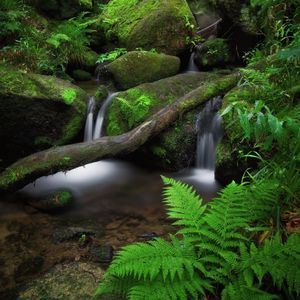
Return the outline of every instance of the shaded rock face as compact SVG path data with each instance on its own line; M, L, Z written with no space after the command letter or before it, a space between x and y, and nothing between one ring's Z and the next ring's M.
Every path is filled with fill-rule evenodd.
M82 11L91 10L93 6L93 1L91 0L86 0L82 1L78 0L49 0L45 1L41 0L36 0L34 1L33 1L35 6L40 10L49 16L54 18L57 19L65 19L73 17L77 14Z
M67 263L56 266L43 276L33 281L19 294L18 300L47 299L61 299L78 300L91 299L103 275L103 270L97 263L73 262L68 264Z
M100 77L109 78L113 79L114 82L117 87L122 90L128 89L143 83L156 81L157 80L177 74L180 68L180 58L173 56L143 51L132 51L122 56L99 70Z
M230 50L225 40L220 38L216 38L214 39L210 39L203 43L196 46L194 49L195 54L194 59L195 64L199 67L200 70L207 70L211 69L215 67L221 67L226 65L234 60L231 55Z
M186 41L188 37L192 37L195 31L195 20L185 0L167 0L163 1L157 0L152 1L118 0L111 0L99 18L98 27L99 31L105 33L107 40L115 43L118 47L123 46L132 51L137 47L141 47L146 50L154 48L159 52L162 52L167 54L176 55L184 51L187 47Z
M84 91L66 81L50 76L46 76L34 74L27 74L16 71L4 66L0 66L0 113L1 117L0 138L1 142L0 157L3 163L9 163L19 158L40 150L56 145L62 145L72 141L79 133L84 125L85 117L87 95Z

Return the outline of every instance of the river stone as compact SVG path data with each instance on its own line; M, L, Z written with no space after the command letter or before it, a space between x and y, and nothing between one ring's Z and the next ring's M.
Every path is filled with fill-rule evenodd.
M54 77L21 72L4 65L0 65L0 114L1 118L0 135L1 146L0 149L0 160L7 164L19 158L38 151L54 146L63 145L72 142L77 137L84 125L86 111L87 95L83 90L67 81L62 80Z
M174 55L181 54L188 46L186 41L194 35L195 31L195 20L186 1L184 0L164 0L142 1L130 0L126 1L122 0L111 0L104 9L99 18L97 26L99 31L104 33L108 41L111 41L119 47L124 47L130 50L140 47L146 50L154 48L159 52Z
M118 89L125 90L143 83L152 82L167 77L172 76L178 73L180 68L180 59L177 57L163 54L159 54L145 51L131 51L99 70L100 76L113 79Z
M64 209L71 206L73 202L73 196L71 192L63 190L64 191L58 191L54 192L49 195L38 198L30 199L28 202L29 205L37 209L44 211L51 211Z
M17 300L47 299L48 300L83 300L92 299L94 292L102 278L104 272L99 265L100 264L80 262L74 262L67 264L68 263L57 265L44 275L33 281L20 291Z
M80 81L87 81L91 80L92 76L89 72L79 69L77 69L72 72L72 76L75 80Z

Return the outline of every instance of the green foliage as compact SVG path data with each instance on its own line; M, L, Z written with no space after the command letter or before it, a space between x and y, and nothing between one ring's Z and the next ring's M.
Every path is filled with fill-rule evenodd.
M122 55L127 53L127 52L126 48L115 48L114 50L101 54L96 62L97 64L102 63L107 61L111 62L115 60Z
M201 200L189 186L171 179L163 177L164 182L168 185L164 190L165 202L168 207L168 214L180 228L177 233L182 236L182 240L170 235L170 242L159 238L147 243L140 243L127 246L120 251L106 273L104 281L97 290L96 297L109 292L121 295L129 299L165 299L197 299L216 291L217 285L221 292L222 299L277 299L276 289L284 289L287 297L300 293L299 277L300 251L299 246L300 238L296 235L292 235L283 243L278 234L268 239L261 245L256 245L249 241L250 232L263 230L259 225L273 214L273 208L279 201L278 192L278 183L270 181L266 181L249 185L232 183L223 190L219 197L211 202L208 206L202 205ZM272 283L274 290L270 290Z

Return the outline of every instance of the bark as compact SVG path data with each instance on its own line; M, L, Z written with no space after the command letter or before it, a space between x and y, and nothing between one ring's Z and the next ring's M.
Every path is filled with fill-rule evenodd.
M150 118L134 129L121 135L104 137L93 141L68 145L59 147L54 147L44 151L33 154L22 159L13 164L0 174L0 193L5 193L15 191L21 188L39 177L57 172L63 170L67 170L106 158L117 157L123 156L136 150L148 140L159 133L165 128L169 126L178 116L185 112L194 108L203 102L217 95L221 95L225 93L235 86L240 77L240 73L235 73L230 75L224 76L210 83L204 83L188 94L156 113Z

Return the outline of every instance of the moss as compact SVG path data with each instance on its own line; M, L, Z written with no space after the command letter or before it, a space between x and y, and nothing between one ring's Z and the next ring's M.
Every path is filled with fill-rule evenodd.
M105 74L111 76L114 80L116 84L120 89L124 90L138 85L147 82L151 82L167 77L175 75L179 72L180 64L180 60L178 57L144 51L131 51L116 60L108 65L104 67Z
M111 0L105 8L100 17L99 24L108 39L114 41L118 41L119 45L124 46L130 50L141 47L147 50L155 48L160 52L176 54L182 51L185 47L185 37L189 35L193 35L193 29L195 25L195 20L185 0L170 0L166 1L154 0L150 1L128 0Z
M77 94L75 90L73 89L68 88L68 89L63 90L62 94L61 95L65 103L68 105L72 104L73 102L76 98Z
M92 76L89 72L82 70L78 69L73 71L72 76L75 80L80 81L89 81L92 77Z
M60 204L64 206L69 205L72 200L72 196L71 192L67 191L58 191L53 194L53 199L54 199L60 203Z
M61 136L62 136L59 140L53 141L52 140L52 144L57 145L63 145L74 139L78 134L82 128L83 127L84 117L83 115L76 115L78 116L74 116L63 128Z

